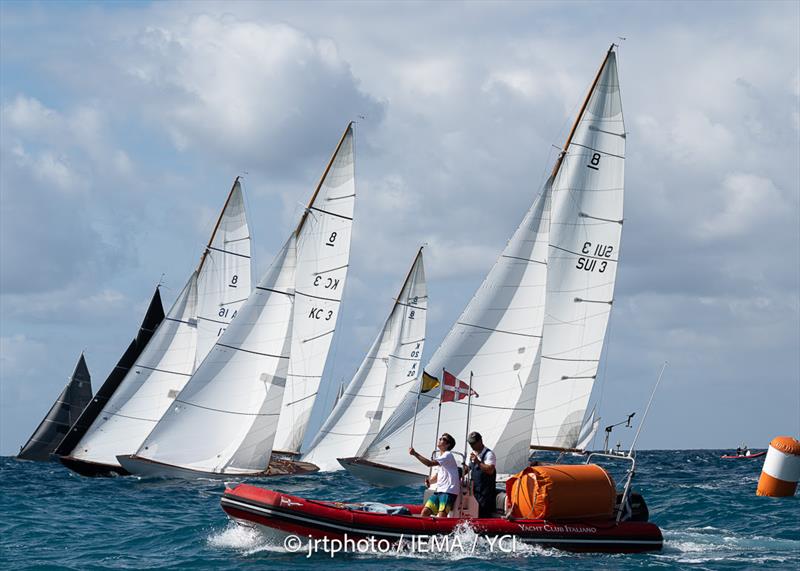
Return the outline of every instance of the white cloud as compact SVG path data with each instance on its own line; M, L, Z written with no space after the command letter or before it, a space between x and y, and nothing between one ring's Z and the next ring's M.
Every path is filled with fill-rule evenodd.
M752 235L753 228L760 223L770 224L770 217L777 216L786 211L787 206L784 202L781 194L770 179L748 173L732 173L724 179L721 190L715 193L719 210L710 214L707 219L702 222L697 230L699 237L706 239L716 239Z

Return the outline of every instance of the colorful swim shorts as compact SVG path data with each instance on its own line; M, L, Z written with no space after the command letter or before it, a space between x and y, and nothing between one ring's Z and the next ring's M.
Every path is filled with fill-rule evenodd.
M454 506L457 495L444 492L439 492L431 495L425 503L425 507L429 508L435 514L440 512L449 513Z

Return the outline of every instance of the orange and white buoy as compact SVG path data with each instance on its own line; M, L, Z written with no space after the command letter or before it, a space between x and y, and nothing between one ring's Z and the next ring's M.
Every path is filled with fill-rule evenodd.
M773 439L770 443L756 492L758 496L781 497L794 496L800 476L800 441L788 436L780 436Z

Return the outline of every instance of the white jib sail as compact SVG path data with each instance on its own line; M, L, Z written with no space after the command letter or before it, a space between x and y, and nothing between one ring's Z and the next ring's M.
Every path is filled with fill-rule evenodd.
M138 457L202 472L224 473L251 472L266 469L286 381L294 300L295 240L293 234L277 256L263 278L181 392L136 453Z
M346 130L326 170L298 229L294 318L287 384L274 446L275 452L299 453L324 370L340 310L340 304L348 270L355 195L353 130L351 124Z
M482 284L425 369L441 380L442 368L467 382L473 372L473 388L480 396L472 398L469 430L479 431L487 445L496 452L499 472L513 472L528 459L534 392L530 387L536 380L533 371L541 338L547 265L547 241L550 196L549 182L534 203ZM366 460L407 471L425 473L427 469L408 453L418 385L410 392L362 456ZM440 388L420 395L413 446L425 455L434 448ZM450 432L457 440L456 450L462 450L465 433L468 398L442 404L439 432Z
M72 456L84 460L118 466L116 456L134 453L182 389L197 366L205 357L217 336L236 314L238 308L250 292L250 240L241 188L237 177L227 198L197 270L190 277L164 321L155 332L151 341L139 357L117 390L76 448Z
M550 241L546 315L543 334L542 357L532 439L533 446L575 447L597 372L613 298L623 218L623 202L625 135L615 54L610 51L584 112L579 121L553 186L553 219Z
M393 403L391 407L396 407L400 400L418 381L420 361L424 343L427 302L427 294L421 249L415 259L391 311L380 333L374 341L364 360L302 459L315 464L323 471L331 471L343 469L336 458L354 456L375 436L382 425L382 420L387 414L387 403Z
M594 409L591 414L582 427L580 431L578 441L575 448L586 451L591 444L599 428L601 419L598 416L597 418Z
M133 453L156 423L191 375L194 366L196 347L196 273L194 272L149 342L116 391L73 451L72 456L81 460L116 466L120 466L115 456Z
M198 277L197 328L197 353L195 368L200 364L251 292L251 242L244 201L238 176L234 183L211 239L202 258Z

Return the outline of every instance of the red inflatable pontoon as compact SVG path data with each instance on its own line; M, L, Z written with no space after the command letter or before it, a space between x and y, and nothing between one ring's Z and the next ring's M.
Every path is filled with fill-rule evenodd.
M405 506L412 515L395 515L358 511L354 506L336 502L310 500L246 484L239 484L225 490L221 503L223 510L237 522L256 527L270 535L284 538L288 535L321 539L367 538L386 539L393 543L406 539L451 534L458 526L468 522L479 535L493 537L511 535L521 542L573 551L630 553L660 550L664 544L660 529L653 523L637 521L592 520L582 521L551 521L540 519L523 519L509 520L503 517L474 519L419 517L422 506Z

